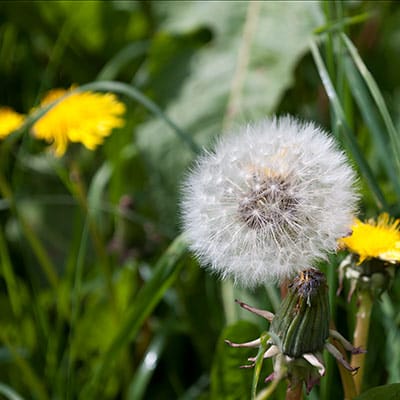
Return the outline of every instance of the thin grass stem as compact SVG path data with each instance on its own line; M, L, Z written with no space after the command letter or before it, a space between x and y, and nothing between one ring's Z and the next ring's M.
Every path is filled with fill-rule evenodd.
M170 126L175 133L195 154L200 152L200 147L195 143L190 135L179 127L163 112L159 106L134 87L124 83L116 81L99 81L83 85L75 89L77 91L85 91L89 90L96 91L109 91L125 95L138 102L155 115L163 120L166 124Z
M55 267L47 253L43 245L30 225L19 211L15 202L12 190L1 171L0 173L0 192L4 198L10 202L12 209L20 224L25 236L31 247L49 283L54 289L58 289L59 281Z
M22 308L21 298L19 292L17 279L15 275L10 256L8 250L2 227L0 225L0 256L2 272L4 279L6 283L7 290L10 300L12 310L14 314L17 318L21 316Z
M82 181L78 167L74 164L70 175L69 184L72 194L80 205L85 216L87 216L89 229L99 263L100 263L106 284L107 289L114 312L113 314L116 319L119 313L117 305L116 296L112 279L112 270L104 241L97 225L96 221L92 216L91 212L88 205L86 190Z
M3 335L1 338L7 348L11 353L15 362L18 366L21 372L24 377L25 383L30 390L34 398L41 400L51 400L41 380L34 370L26 360L22 357L14 346L9 342L7 338Z

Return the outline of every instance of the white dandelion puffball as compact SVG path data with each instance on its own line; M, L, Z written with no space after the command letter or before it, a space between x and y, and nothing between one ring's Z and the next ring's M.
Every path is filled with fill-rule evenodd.
M214 151L203 155L189 174L183 187L182 211L184 232L191 248L203 264L208 266L223 278L232 278L237 285L252 287L270 282L279 281L309 267L312 262L325 257L326 253L337 249L337 239L348 234L356 210L355 175L344 154L324 131L311 122L303 123L291 117L266 119L259 123L243 127L239 132L225 136L217 144Z

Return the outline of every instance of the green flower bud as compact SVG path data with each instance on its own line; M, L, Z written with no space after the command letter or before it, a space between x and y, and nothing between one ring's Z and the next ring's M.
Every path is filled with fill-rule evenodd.
M294 358L300 357L304 354L317 352L322 350L329 335L329 309L328 290L324 274L316 269L312 268L304 271L299 274L288 287L288 293L277 312L271 324L271 336L283 354L287 355Z

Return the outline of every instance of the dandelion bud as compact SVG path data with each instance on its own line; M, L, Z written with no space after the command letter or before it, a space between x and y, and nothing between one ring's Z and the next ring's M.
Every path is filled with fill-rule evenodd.
M223 278L231 277L237 283L243 286L252 287L289 277L309 267L312 262L325 256L327 251L336 251L337 240L347 234L351 225L357 196L354 191L355 176L344 155L326 133L312 123L302 123L291 117L270 119L243 128L236 134L228 135L219 141L214 151L202 156L187 178L184 186L182 208L184 229L191 248L202 262Z
M325 276L318 269L311 268L300 273L289 286L288 293L272 321L271 328L271 334L275 337L282 353L291 357L300 357L304 354L317 352L322 350L329 335L329 310L328 289Z
M288 293L275 315L267 311L255 308L241 301L237 301L241 307L268 320L271 324L269 332L258 338L245 343L235 343L228 340L224 340L230 347L252 347L259 348L257 357L262 357L262 359L273 358L274 372L267 377L265 381L280 380L287 377L291 386L299 386L304 382L308 393L324 374L326 369L323 360L322 353L325 348L344 368L353 373L357 371L358 367L352 367L336 346L336 342L341 344L345 350L349 351L353 354L361 354L365 351L359 347L355 347L338 332L329 328L329 307L328 288L324 274L317 269L311 268L302 272L289 284ZM257 358L252 357L248 359L251 363L242 367L255 367Z

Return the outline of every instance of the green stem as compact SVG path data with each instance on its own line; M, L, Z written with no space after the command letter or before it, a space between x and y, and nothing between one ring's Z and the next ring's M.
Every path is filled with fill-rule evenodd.
M6 348L9 350L13 357L13 360L18 367L24 379L25 384L31 392L33 398L40 400L49 400L50 398L43 383L40 378L32 367L25 358L21 357L18 351L8 340L3 334L1 338Z
M238 313L236 305L234 301L235 297L234 292L234 287L232 281L226 280L221 282L221 294L223 305L225 317L225 321L226 325L230 325L234 323L238 320Z
M369 330L371 313L373 302L372 296L369 291L360 291L358 295L358 310L356 316L356 325L353 337L353 345L356 347L360 347L364 350L367 349ZM365 360L366 354L364 353L353 355L351 359L351 367L359 367L357 374L354 376L354 380L357 394L361 393L362 382L365 366Z
M21 300L18 285L17 279L15 275L5 239L2 228L0 226L0 249L1 271L4 277L6 284L8 294L10 299L11 307L15 316L19 317L21 316L22 308Z
M254 369L253 380L252 385L251 396L251 400L256 400L257 392L257 387L259 380L261 372L264 359L265 352L269 345L268 344L269 335L267 334L262 334L260 338L261 339L261 343L256 358Z
M73 166L69 182L65 184L80 205L82 210L88 219L88 226L99 262L102 269L111 303L114 311L113 316L118 317L118 310L115 291L112 280L112 272L105 244L96 222L91 213L89 207L85 188L80 176L79 169L75 166Z
M59 282L55 267L47 253L45 248L40 241L30 225L20 213L14 200L13 193L4 176L0 172L0 192L3 197L9 201L12 209L20 224L26 239L27 239L47 279L53 288L57 290Z
M257 395L256 400L267 400L275 391L280 381L279 379L274 379L270 384Z
M302 383L304 383L300 380L296 382L289 382L287 389L286 394L285 400L302 400L303 396Z
M350 400L354 399L357 395L356 386L355 388L354 378L352 374L339 362L337 362L337 364L339 371L341 379L343 389L344 393L344 400ZM336 342L335 341L335 346L342 354L344 358L346 358L346 354L340 343Z

